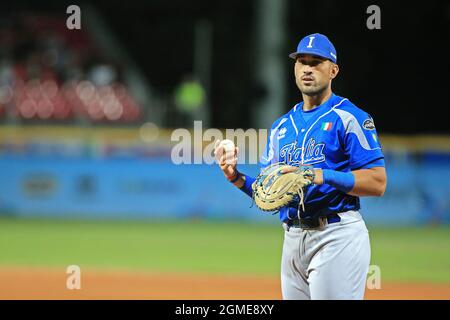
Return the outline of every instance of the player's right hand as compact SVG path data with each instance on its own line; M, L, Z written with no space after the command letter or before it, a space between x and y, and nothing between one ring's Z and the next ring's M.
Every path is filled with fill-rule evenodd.
M237 157L239 150L238 146L231 149L225 148L223 144L221 144L221 140L216 140L214 147L214 153L216 160L224 174L227 179L234 177L237 173Z

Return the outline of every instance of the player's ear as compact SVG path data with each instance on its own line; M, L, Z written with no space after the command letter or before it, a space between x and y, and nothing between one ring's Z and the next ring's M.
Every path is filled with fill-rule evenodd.
M339 72L339 66L337 64L333 63L332 62L330 73L330 77L332 81L335 78Z

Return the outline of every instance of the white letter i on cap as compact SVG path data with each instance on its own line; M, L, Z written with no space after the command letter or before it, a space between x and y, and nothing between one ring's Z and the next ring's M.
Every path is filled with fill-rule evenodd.
M312 43L315 37L313 36L309 38L311 39L310 40L308 45L307 48L312 48Z

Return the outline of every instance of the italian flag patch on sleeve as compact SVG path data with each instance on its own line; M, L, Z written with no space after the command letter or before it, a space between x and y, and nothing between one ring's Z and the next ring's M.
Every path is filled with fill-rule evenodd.
M322 130L329 131L331 130L332 124L331 122L323 122L321 128Z

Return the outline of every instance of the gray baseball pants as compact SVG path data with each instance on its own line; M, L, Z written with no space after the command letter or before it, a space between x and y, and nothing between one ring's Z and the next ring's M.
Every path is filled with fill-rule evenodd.
M283 247L281 269L282 299L310 300L321 299L330 299L334 300L345 299L363 299L364 295L371 254L368 230L361 216L357 210L340 213L341 221L325 225L322 230L306 230L296 227L289 227L284 223L285 235Z

